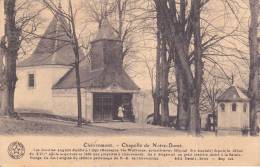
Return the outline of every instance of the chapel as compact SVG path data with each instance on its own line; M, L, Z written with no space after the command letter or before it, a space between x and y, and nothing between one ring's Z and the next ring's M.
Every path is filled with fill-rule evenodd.
M43 35L44 37L39 42L36 48L31 56L19 62L17 66L17 72L18 80L15 95L15 108L23 110L37 111L57 115L72 117L77 117L77 106L76 81L74 63L74 55L72 47L65 41L69 40L66 34L65 29L67 25L65 20L57 14L53 18ZM122 42L107 18L105 18L91 43L90 51L86 56L82 50L80 50L80 81L83 117L85 120L94 122L105 121L112 121L117 120L118 109L119 105L124 107L124 119L134 122L136 110L133 104L136 100L136 96L139 92L139 88L123 68L122 53Z
M232 85L220 96L217 99L218 106L217 111L218 109L217 116L217 131L219 134L224 133L229 134L233 134L244 133L249 131L249 104L250 100L246 94L242 92L239 88L233 85Z

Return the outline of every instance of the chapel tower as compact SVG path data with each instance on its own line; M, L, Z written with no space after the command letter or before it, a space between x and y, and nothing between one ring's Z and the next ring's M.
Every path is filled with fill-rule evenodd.
M107 18L105 18L102 23L100 28L95 38L91 42L91 48L90 52L91 62L91 70L95 70L102 69L109 67L116 68L121 68L122 66L122 43L117 34L110 23L109 22Z

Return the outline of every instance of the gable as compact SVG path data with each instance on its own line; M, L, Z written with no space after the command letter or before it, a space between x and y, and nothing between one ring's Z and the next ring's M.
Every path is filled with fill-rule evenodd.
M222 95L217 98L217 101L222 102L226 102L241 101L249 101L249 98L238 88L234 86L232 86L228 88Z

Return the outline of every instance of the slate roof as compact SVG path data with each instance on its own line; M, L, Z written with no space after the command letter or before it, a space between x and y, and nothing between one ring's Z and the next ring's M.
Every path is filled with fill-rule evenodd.
M120 40L117 33L116 32L112 26L109 22L107 18L104 18L104 19L99 30L98 31L94 39L93 41L92 39L92 42L100 40Z
M217 101L222 102L232 102L236 101L241 102L246 102L250 100L246 94L244 93L238 88L235 86L233 85L227 89L222 95L217 98Z
M109 66L104 69L97 70L91 71L90 68L90 63L89 63L87 58L86 58L80 62L80 72L81 88L92 89L104 89L109 87L115 85L119 86L121 89L129 91L136 91L140 88L136 85L125 71L119 67L117 68L110 66ZM72 69L62 78L53 86L53 89L67 89L76 88L75 69Z
M56 14L51 21L43 35L42 34L43 38L41 38L36 48L30 57L18 63L18 67L38 66L41 65L72 65L74 62L74 54L73 49L69 43L67 42L70 40L65 33L65 28L69 27L68 26L68 25L64 18ZM84 54L82 50L80 50L80 56L81 58L85 55Z
M121 65L117 65L113 64L107 65L103 68L91 70L91 64L88 58L86 56L80 63L79 72L80 70L80 84L81 88L85 88L91 91L98 91L102 90L115 92L117 91L121 92L126 91L131 92L138 91L139 88L132 80L122 67ZM98 32L94 41L101 40L120 40L112 27L109 23L107 19L105 19L102 24ZM76 88L76 79L75 68L73 68L58 81L53 87L53 89L69 89Z

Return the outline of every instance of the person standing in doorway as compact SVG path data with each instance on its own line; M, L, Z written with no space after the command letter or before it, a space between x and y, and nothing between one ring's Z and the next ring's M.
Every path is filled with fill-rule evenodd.
M118 115L119 119L123 122L124 112L124 108L121 104L118 108Z

